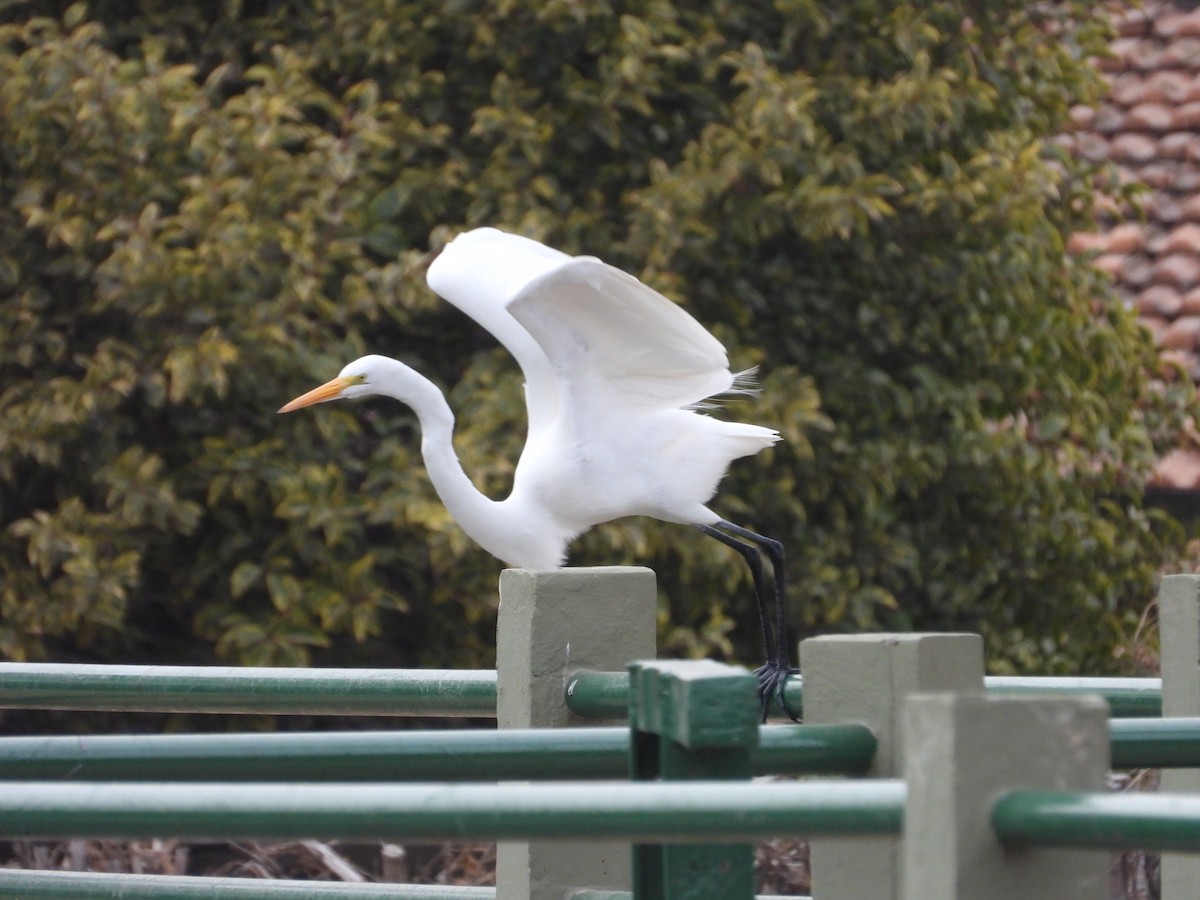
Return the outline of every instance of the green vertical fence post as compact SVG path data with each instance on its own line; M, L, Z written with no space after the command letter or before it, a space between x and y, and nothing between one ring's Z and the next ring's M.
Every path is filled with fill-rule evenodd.
M903 883L905 900L1100 900L1107 897L1107 855L1104 851L1002 846L991 825L991 806L1010 790L1103 791L1108 767L1107 704L1100 698L1043 698L989 697L978 694L929 694L910 697L905 709L904 733L906 745L904 774L908 787L904 827Z
M564 699L567 680L579 670L620 671L631 661L656 656L656 583L653 571L644 568L604 567L558 569L541 571L506 570L501 574L497 645L497 719L499 728L538 728L588 724L568 711ZM577 887L629 890L631 879L629 842L582 840L549 840L529 842L499 842L497 852L497 900L561 900Z
M751 777L751 753L758 742L757 680L746 670L708 661L661 661L631 664L630 720L632 767L635 780L746 779ZM752 900L755 886L753 845L644 844L633 847L634 895L639 900Z
M1200 575L1174 575L1163 578L1159 590L1160 658L1163 681L1163 717L1200 717ZM1190 900L1195 897L1200 880L1200 855L1163 853L1161 865L1162 893L1164 900ZM1200 770L1194 769L1163 770L1161 785L1163 791L1200 794Z
M917 691L983 691L984 659L982 637L971 634L881 634L818 637L801 642L800 657L804 681L804 717L807 724L860 723L872 728L879 745L868 777L899 778L903 759L901 720L904 698ZM895 900L899 897L901 845L897 837L812 840L811 863L814 896L824 900Z

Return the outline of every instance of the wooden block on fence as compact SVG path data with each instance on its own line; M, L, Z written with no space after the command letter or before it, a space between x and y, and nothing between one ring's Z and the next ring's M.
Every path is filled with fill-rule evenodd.
M1109 756L1106 702L1099 698L989 697L978 694L934 694L912 696L906 705L904 727L906 746L905 779L908 786L903 845L903 900L1101 900L1108 895L1108 856L1104 851L1025 848L1007 849L997 840L989 819L995 799L1009 789L1103 791Z
M1159 591L1160 658L1163 681L1163 717L1200 717L1200 575L1173 575L1162 578ZM1165 853L1161 856L1162 894L1164 900L1193 900L1200 888L1200 855ZM1161 778L1162 791L1200 794L1200 769L1164 769Z
M497 644L497 715L499 728L559 727L586 724L567 709L564 698L569 677L579 670L624 671L630 661L656 657L657 590L654 573L647 568L599 567L536 571L511 569L501 573ZM629 890L631 883L631 844L611 841L500 842L497 860L497 900L561 900L574 888Z
M862 723L873 729L879 747L869 775L873 777L900 777L902 765L902 713L905 700L911 693L935 691L976 691L982 694L984 669L982 638L972 634L880 634L818 637L801 642L800 657L804 688L804 720L810 724ZM814 895L822 900L895 900L901 895L900 841L894 837L813 840L810 848Z

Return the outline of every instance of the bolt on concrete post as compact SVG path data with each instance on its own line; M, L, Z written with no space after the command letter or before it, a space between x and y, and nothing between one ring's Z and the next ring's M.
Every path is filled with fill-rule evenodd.
M1174 575L1162 578L1159 591L1160 661L1163 680L1163 717L1200 717L1200 575ZM1200 856L1164 852L1161 863L1162 895L1165 900L1190 900L1195 897L1200 880ZM1163 769L1161 779L1162 791L1200 794L1200 769Z
M934 694L912 696L906 705L904 726L908 796L905 812L902 897L911 900L1101 900L1108 895L1108 854L1104 851L1028 847L1007 849L997 838L991 824L992 806L1008 790L1103 791L1108 767L1108 706L1101 698L989 697L978 694Z
M630 661L656 657L656 580L651 569L627 567L597 567L535 571L511 569L501 573L497 645L497 716L499 728L529 728L592 724L575 717L565 705L565 689L570 677L579 670L624 671ZM563 841L500 842L497 855L497 900L561 900L576 888L629 890L631 882L631 844L619 842Z
M874 635L823 636L803 641L800 648L805 723L811 724L862 723L873 730L879 747L868 777L900 778L903 755L901 728L903 703L911 693L935 691L983 691L983 638L972 634L880 634ZM813 896L819 900L896 900L901 894L901 841L895 837L812 840L811 849Z

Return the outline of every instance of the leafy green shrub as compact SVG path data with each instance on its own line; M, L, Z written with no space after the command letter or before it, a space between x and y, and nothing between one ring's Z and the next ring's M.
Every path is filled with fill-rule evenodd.
M521 446L521 395L515 369L489 337L427 291L421 272L425 255L461 228L493 223L623 266L686 305L729 346L735 367L761 366L764 394L725 413L782 429L786 444L734 467L715 508L788 544L794 597L805 630L923 627L983 629L996 664L1038 670L1110 666L1109 650L1150 596L1155 569L1180 540L1180 530L1140 509L1141 488L1154 456L1175 440L1194 401L1183 383L1153 384L1154 350L1096 273L1064 254L1064 236L1089 224L1091 173L1046 145L1071 104L1095 98L1100 82L1087 62L1104 35L1088 8L1071 4L721 2L692 10L664 2L425 3L412 0L62 6L50 19L9 4L0 27L0 635L2 657L477 665L489 663L497 565L450 523L423 475L412 416L386 399L277 420L274 409L368 350L402 357L448 387L464 463L488 492L503 493ZM756 656L747 579L733 554L686 529L638 520L600 529L579 542L575 563L640 562L659 570L667 650Z

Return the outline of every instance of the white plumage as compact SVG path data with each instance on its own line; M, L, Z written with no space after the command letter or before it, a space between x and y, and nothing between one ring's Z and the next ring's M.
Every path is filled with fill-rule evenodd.
M782 603L782 555L777 543L728 523L706 506L731 462L765 449L781 438L773 428L718 420L694 408L713 397L738 388L723 345L681 308L630 275L591 257L572 257L529 239L486 227L459 234L433 261L426 276L432 289L492 333L513 355L524 373L529 431L508 498L495 501L478 491L463 470L452 445L454 416L439 388L405 364L383 356L365 356L347 365L335 379L288 403L282 413L323 401L377 394L393 397L413 408L422 429L422 455L435 489L455 520L478 545L511 566L534 569L562 566L570 541L593 526L622 517L640 515L698 527L739 550L755 568L758 544L772 553L776 579L776 604ZM761 563L754 572L769 657L787 636L768 634ZM732 540L730 531L752 544Z

